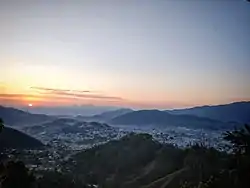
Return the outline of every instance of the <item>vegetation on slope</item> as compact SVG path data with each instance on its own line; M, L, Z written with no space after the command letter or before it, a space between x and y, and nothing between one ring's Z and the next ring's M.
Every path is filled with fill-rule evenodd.
M232 131L225 133L224 138L230 143L231 153L220 152L201 143L189 147L185 149L180 149L171 145L163 145L153 140L151 136L147 134L130 134L117 141L112 141L108 143L79 153L74 156L76 164L71 167L71 171L60 172L42 172L41 178L35 178L29 170L20 162L11 162L1 165L0 175L1 187L5 188L18 187L64 188L69 187L75 188L82 187L95 187L95 185L105 188L124 188L128 187L133 188L215 188L219 187L236 188L250 188L250 127L246 125L244 129Z
M4 127L4 123L2 119L0 117L0 149L6 149L13 148L17 149L32 148L37 148L45 146L41 143L41 142L36 139L25 134L19 131L8 127Z

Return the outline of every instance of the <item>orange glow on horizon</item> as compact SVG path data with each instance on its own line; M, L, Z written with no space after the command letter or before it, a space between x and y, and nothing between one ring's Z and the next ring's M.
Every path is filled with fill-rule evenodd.
M224 100L220 100L216 98L204 98L199 100L193 100L193 98L185 97L187 98L178 99L181 97L174 98L172 95L167 98L160 96L151 95L149 94L143 97L139 98L132 95L123 97L122 93L119 95L111 95L89 91L85 89L79 90L74 90L71 88L55 88L51 87L47 88L37 87L33 91L31 87L24 87L20 89L18 88L14 91L14 87L10 87L10 85L2 84L0 89L0 104L8 106L27 106L31 107L48 106L62 106L85 105L108 106L128 107L151 108L159 108L163 109L176 108L182 108L196 106L207 105L222 104L240 101L250 101L250 98L228 98Z

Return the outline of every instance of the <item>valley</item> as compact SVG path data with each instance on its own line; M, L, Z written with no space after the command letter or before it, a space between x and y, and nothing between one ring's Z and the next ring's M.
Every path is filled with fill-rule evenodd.
M90 187L100 186L117 187L151 188L160 186L167 187L178 187L180 179L186 178L189 182L195 175L194 171L192 178L188 175L190 170L186 162L189 156L187 153L197 152L202 148L211 148L221 155L228 152L227 147L228 143L223 137L224 131L232 131L232 124L241 128L240 124L234 124L225 122L207 117L197 117L193 115L172 115L171 113L157 110L149 110L135 111L126 109L122 110L109 111L98 115L90 116L71 115L53 116L38 114L33 114L12 108L1 107L3 118L16 116L16 119L9 118L8 122L13 123L6 125L0 139L1 143L5 143L4 148L1 153L1 158L16 161L22 161L28 169L32 171L36 177L42 176L44 179L50 173L56 176L70 174L74 174L78 176L68 177L73 181L87 182ZM192 148L198 146L198 148L191 152ZM213 164L208 160L206 165ZM15 136L15 143L11 140ZM222 160L220 157L215 160ZM194 181L201 181L199 178ZM7 143L13 143L9 146ZM82 179L77 178L79 175Z

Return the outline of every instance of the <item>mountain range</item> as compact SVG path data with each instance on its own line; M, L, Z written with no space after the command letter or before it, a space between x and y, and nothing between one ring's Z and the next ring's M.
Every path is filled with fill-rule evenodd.
M83 116L79 115L75 118L82 120L91 121L96 121L107 122L119 116L126 114L130 112L134 112L133 111L132 109L122 108L121 109L109 111L103 112L103 113L91 116Z
M157 110L142 110L134 111L130 109L120 109L111 111L107 111L103 113L97 115L89 116L75 116L75 118L79 120L90 121L98 121L107 123L115 125L137 125L141 126L146 125L174 126L181 126L195 128L201 128L218 129L231 128L239 124L250 123L250 102L239 102L235 103L213 106L207 106L197 107L186 109L167 110L163 111ZM59 118L55 116L50 116L42 114L34 114L13 108L0 106L0 116L4 121L6 125L13 126L24 126L41 124L52 121Z
M45 115L41 114L33 114L17 109L9 107L0 106L0 118L2 118L3 119L5 124L9 126L21 126L32 125L48 121L55 119L55 117Z
M181 126L195 128L202 128L217 129L232 128L241 124L250 123L250 102L237 102L235 103L212 106L208 106L196 107L187 109L169 110L162 111L156 110L145 110L133 111L114 118L110 122L111 124L130 125L160 125L165 126L169 125L174 126Z
M249 101L247 102L237 102L229 104L218 105L214 106L205 106L195 107L186 109L170 110L165 111L176 115L184 115L182 114L189 115L194 115L200 117L204 117L219 120L225 122L231 122L246 123L250 123L250 103Z
M194 116L192 115L174 115L164 111L154 110L141 110L139 111L134 111L117 117L111 120L110 123L116 125L134 125L141 126L145 125L160 126L164 127L167 126L179 126L193 128L215 129L222 129L229 128L229 124L216 120L208 118Z
M31 108L29 108L29 112L31 113L38 114L43 114L57 116L59 115L70 116L80 115L85 116L92 116L94 115L103 113L103 112L115 110L119 109L118 107L106 106L85 105L75 105L73 106L52 106L48 107L40 106L34 106ZM19 107L18 109L26 111L27 109L28 108Z

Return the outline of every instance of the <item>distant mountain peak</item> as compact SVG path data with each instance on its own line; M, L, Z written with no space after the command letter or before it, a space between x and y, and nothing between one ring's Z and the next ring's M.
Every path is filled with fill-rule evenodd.
M4 121L6 125L12 126L31 125L42 122L47 121L53 119L53 117L41 114L34 114L10 107L8 107L0 106L0 116Z
M128 113L125 114L112 119L109 124L120 125L127 125L148 126L146 125L155 126L159 126L164 127L168 126L179 127L177 126L195 128L210 129L214 129L227 128L227 126L225 123L215 120L213 120L209 118L199 117L192 115L177 115L171 114L167 112L158 110L138 110L140 111L135 111Z
M250 101L243 101L239 102L235 102L227 104L223 104L211 106L201 106L190 108L173 110L169 110L165 111L168 112L172 114L182 115L184 114L189 115L193 115L201 117L205 117L218 120L225 122L231 122L246 123L250 123Z

